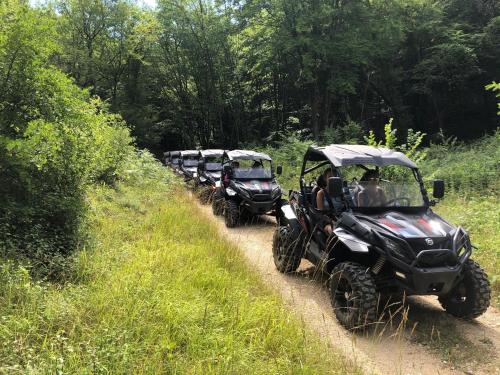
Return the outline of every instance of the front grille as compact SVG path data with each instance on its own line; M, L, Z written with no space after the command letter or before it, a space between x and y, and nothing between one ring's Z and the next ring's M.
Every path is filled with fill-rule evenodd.
M269 194L254 194L253 197L254 200L260 202L266 201L270 201L271 199L271 195Z
M458 265L458 259L456 255L453 251L446 249L437 249L433 250L423 251L417 255L417 259L416 266L421 267L441 267L448 266L452 267Z

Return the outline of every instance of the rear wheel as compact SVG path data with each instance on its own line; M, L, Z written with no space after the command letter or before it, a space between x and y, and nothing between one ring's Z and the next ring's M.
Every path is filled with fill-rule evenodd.
M224 206L223 208L224 199L222 195L222 193L220 189L216 189L215 193L213 194L212 205L212 209L214 216L218 216L222 215Z
M239 208L236 201L230 199L225 202L224 213L225 223L228 228L232 228L237 226L239 222L240 217L240 213Z
M377 315L377 310L378 296L374 279L364 266L351 262L344 262L336 266L332 273L330 281L330 294L331 302L338 320L348 329L363 329L376 321Z
M289 226L282 226L278 225L276 229L273 238L273 258L277 270L283 273L288 273L296 271L300 264L302 256L302 241L300 241L300 236L294 232Z
M486 274L482 268L476 263L469 259L463 266L464 275L462 281L446 295L437 297L444 309L449 313L454 316L466 319L472 319L476 318L485 312L490 305L491 293L490 284Z

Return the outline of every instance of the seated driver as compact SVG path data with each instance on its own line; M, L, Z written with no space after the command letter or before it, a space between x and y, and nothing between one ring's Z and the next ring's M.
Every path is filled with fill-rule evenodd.
M223 176L223 183L225 187L229 186L230 176L231 178L231 172L225 172ZM232 171L233 171L239 168L239 166L240 166L238 161L233 161L232 164Z
M323 172L321 181L322 185L316 196L316 208L321 211L326 212L326 211L331 212L330 201L333 206L333 213L336 213L342 210L344 206L341 198L329 197L327 189L327 185L329 177L338 177L337 171L329 168ZM333 231L332 219L328 216L325 215L325 222L323 228L326 234L331 235Z
M363 175L361 179L364 189L358 193L358 207L382 207L386 205L387 199L384 191L379 185L380 176L378 170L367 170Z

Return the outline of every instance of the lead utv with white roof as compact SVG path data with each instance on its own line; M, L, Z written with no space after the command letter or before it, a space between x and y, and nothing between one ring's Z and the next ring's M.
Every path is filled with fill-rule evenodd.
M408 295L436 295L444 309L454 316L471 319L483 314L489 306L491 290L487 276L480 266L470 258L473 247L466 231L445 221L430 208L437 202L429 199L417 166L405 154L387 149L358 145L331 145L324 147L310 146L304 157L300 179L300 191L291 191L289 203L281 208L283 219L276 229L273 242L274 261L278 270L285 273L295 271L303 258L309 259L320 270L330 275L329 286L331 301L337 317L344 326L351 329L364 327L375 322L380 296L404 293ZM444 196L444 184L442 180L434 180L433 196L438 199ZM318 209L317 196L321 188L329 209L324 211ZM331 169L329 181L320 180L324 169ZM327 230L327 222L331 227L331 235Z
M226 226L231 227L238 225L241 217L245 215L249 216L269 214L274 215L279 215L281 204L282 190L275 178L271 159L267 154L246 150L234 150L224 152L222 159L222 171L220 179L220 185L216 191L212 204L214 214L218 215L223 214L225 219ZM282 167L278 165L276 173L281 174Z

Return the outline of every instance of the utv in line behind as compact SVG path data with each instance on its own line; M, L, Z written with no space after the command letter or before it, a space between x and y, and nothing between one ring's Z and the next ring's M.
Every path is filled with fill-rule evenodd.
M213 149L206 150L200 150L198 158L198 166L197 171L194 177L194 185L198 193L201 203L209 203L215 191L217 186L220 186L220 180L222 169L222 157L225 150Z
M164 153L165 157L165 165L171 168L176 172L178 171L179 167L179 165L180 151L172 151Z
M220 186L216 190L212 202L213 214L218 215L224 214L226 227L236 227L241 218L267 214L275 215L279 214L282 201L282 190L276 181L271 158L266 154L245 150L225 151L222 157L222 172L220 178ZM278 165L276 173L281 175L282 167Z
M179 169L183 176L185 181L190 181L194 178L197 171L198 165L199 150L185 150L180 152L179 165Z
M430 208L437 202L429 199L420 173L416 165L405 155L388 149L357 145L332 145L325 147L310 146L304 157L300 178L300 191L290 191L289 203L281 208L283 219L276 229L273 242L274 261L278 270L285 273L295 271L304 257L320 270L330 275L329 288L332 306L339 321L349 329L363 328L376 322L379 297L402 294L411 295L436 295L443 308L452 315L467 319L476 318L486 311L490 303L490 286L487 276L481 267L470 258L473 247L466 231L445 221ZM322 212L317 208L316 197L321 188L314 177L327 168L332 168L334 177L329 178L323 186L330 209ZM433 195L437 200L444 196L444 184L442 180L434 180ZM329 235L324 225L330 221L333 226L333 233Z

